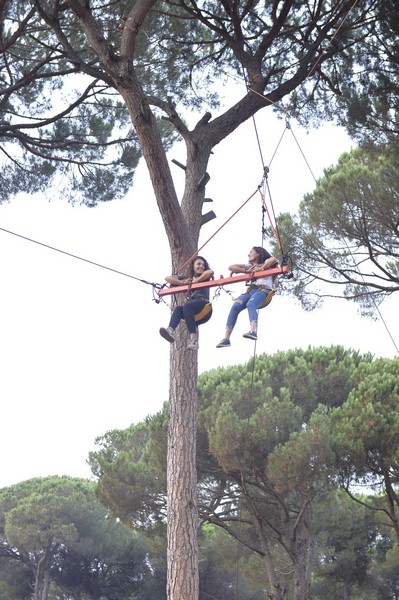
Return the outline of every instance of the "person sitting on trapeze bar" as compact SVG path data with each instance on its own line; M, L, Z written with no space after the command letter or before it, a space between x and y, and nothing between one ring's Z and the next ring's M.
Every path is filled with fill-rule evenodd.
M188 290L187 301L182 305L177 305L171 316L169 324L167 328L161 327L159 331L161 336L172 344L175 340L175 331L181 320L185 320L190 337L187 349L198 350L198 336L197 327L210 319L212 315L212 306L209 299L210 295L209 288ZM164 279L172 286L178 286L184 284L193 284L207 281L213 278L214 272L210 269L207 260L201 256L196 256L190 262L188 275L174 275L168 276Z
M224 338L217 344L217 348L229 347L231 345L230 338L240 312L247 308L248 310L250 325L250 331L242 336L252 340L257 340L258 309L262 308L270 302L273 294L273 284L274 276L266 276L255 280L249 284L247 291L239 296L235 301L230 310L227 320ZM274 267L278 264L278 260L274 257L262 247L254 246L250 251L248 256L249 262L245 264L234 264L229 267L230 272L235 273L254 273Z

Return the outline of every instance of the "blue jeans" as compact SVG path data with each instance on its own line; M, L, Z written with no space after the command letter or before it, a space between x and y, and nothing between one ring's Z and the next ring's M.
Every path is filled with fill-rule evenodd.
M191 300L182 305L177 306L174 310L170 319L169 326L175 330L183 318L186 322L187 327L190 333L194 334L198 325L200 325L208 321L211 317L212 313L212 308L204 318L196 321L195 316L209 303L202 300Z
M229 313L226 326L230 329L233 329L236 323L239 313L246 308L248 309L250 323L253 321L257 322L258 318L258 309L266 299L268 291L266 290L261 290L253 289L248 293L240 295L234 302Z

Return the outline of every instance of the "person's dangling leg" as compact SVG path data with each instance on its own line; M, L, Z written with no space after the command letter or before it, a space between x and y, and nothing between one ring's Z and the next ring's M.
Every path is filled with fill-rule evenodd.
M242 336L249 339L257 340L258 314L258 310L265 300L267 295L266 291L257 290L253 290L250 294L250 298L247 304L247 306L250 324L250 331Z
M183 307L183 317L186 321L186 325L190 335L190 340L187 349L198 349L198 341L197 324L195 320L195 316L202 310L206 303L202 300L194 300L186 303Z
M169 326L170 327L174 330L176 329L180 322L184 317L184 305L179 305L177 306L176 306L172 314L170 319Z
M237 320L238 316L245 308L250 297L246 294L241 294L234 302L231 308L228 316L226 325L224 338L219 343L216 347L219 348L223 347L227 347L231 345L230 340L231 335Z
M172 344L175 340L175 330L183 317L183 307L179 305L174 310L171 316L169 324L167 328L161 327L159 331L161 336Z

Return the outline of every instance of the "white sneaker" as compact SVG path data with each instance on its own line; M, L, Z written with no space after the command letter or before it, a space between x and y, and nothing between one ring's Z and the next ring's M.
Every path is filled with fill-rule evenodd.
M197 339L191 339L188 345L187 344L187 349L196 350L199 348L199 344Z

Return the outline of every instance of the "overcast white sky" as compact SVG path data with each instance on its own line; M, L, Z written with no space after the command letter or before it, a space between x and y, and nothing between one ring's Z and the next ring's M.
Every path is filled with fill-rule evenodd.
M56 474L90 477L86 460L96 438L112 428L124 428L159 410L168 396L169 346L158 334L159 327L167 324L170 312L166 305L154 303L150 286L0 231L0 273L2 285L0 327L0 391L2 407L0 488L32 477ZM0 206L0 227L139 278L162 283L170 268L168 244L145 168L142 164L127 198L90 209L66 204L53 193L53 197L18 198ZM393 357L397 352L381 321L374 322L358 316L356 306L342 301L327 301L321 310L306 314L291 299L278 297L261 313L257 354L302 347L339 344L378 356ZM205 193L215 201L204 210L213 209L218 217L203 228L201 244L255 191L262 178L262 164L251 120L216 148L207 169L211 177ZM217 275L228 275L228 264L245 261L250 247L261 244L261 204L258 195L202 250ZM275 212L295 211L304 192L313 190L314 181L291 132L287 130L271 165L269 181ZM231 300L224 292L214 303L213 319L200 329L199 371L246 362L253 356L253 343L240 335L249 328L246 313L241 315L229 349L215 349L216 343L221 339ZM309 134L293 125L293 132L316 178L351 145L344 132L329 125ZM255 117L265 164L269 163L285 127L271 112ZM384 302L380 309L397 344L398 340L397 298ZM169 156L185 163L184 147L177 145ZM172 165L178 190L183 186L183 171Z

